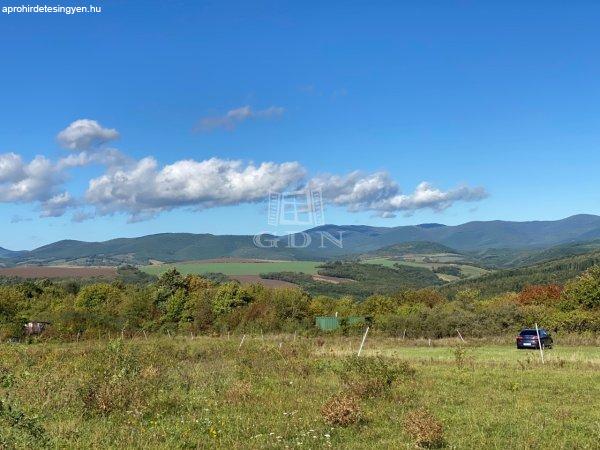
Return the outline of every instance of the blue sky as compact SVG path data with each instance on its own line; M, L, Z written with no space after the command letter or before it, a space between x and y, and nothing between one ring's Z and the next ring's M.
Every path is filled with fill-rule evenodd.
M523 220L556 219L579 213L597 214L600 209L600 59L599 3L590 2L300 2L152 1L139 2L101 1L102 14L0 14L0 38L3 64L0 73L0 155L17 154L20 167L4 175L0 158L0 247L23 250L61 239L100 240L162 232L245 234L268 229L262 199L265 183L283 189L313 183L325 192L327 223L393 226L429 222L456 224L473 220ZM215 170L235 185L245 173L251 180L233 193L208 194L196 187L215 174L201 164L211 158L218 158ZM73 134L61 141L57 135L79 119L91 120L82 131L96 139L90 146ZM252 187L263 163L274 163L264 169L273 180L289 176L278 185L267 178ZM39 154L49 166L39 173L28 164ZM108 163L100 156L115 150L127 162ZM64 168L66 157L80 157L87 161ZM141 171L140 161L149 156L154 165ZM95 189L90 189L90 180L105 180ZM423 193L417 190L421 182L430 183ZM62 1L61 5L88 3ZM288 171L286 163L298 164Z

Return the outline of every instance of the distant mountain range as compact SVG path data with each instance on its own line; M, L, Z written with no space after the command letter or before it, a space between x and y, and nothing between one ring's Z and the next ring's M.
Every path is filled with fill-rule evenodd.
M21 264L53 264L116 265L124 263L145 264L152 260L169 262L231 257L241 258L317 260L352 257L377 251L386 248L391 251L399 244L412 243L413 249L434 248L436 243L438 252L452 252L466 254L478 258L492 266L514 266L590 251L600 247L600 215L577 215L560 220L520 222L500 221L477 221L455 226L448 226L440 224L425 224L413 226L385 227L324 225L290 236L262 236L263 248L256 246L251 235L224 235L177 233L156 234L135 238L122 238L101 242L88 242L64 240L29 251L12 251L0 248L0 256L4 265ZM341 234L344 247L340 248L331 242L331 237L338 239ZM303 247L308 235L311 244ZM411 250L405 246L400 249L405 252Z

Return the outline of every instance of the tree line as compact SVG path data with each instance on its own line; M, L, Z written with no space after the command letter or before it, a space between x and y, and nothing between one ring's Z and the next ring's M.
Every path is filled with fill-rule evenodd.
M595 266L562 285L552 284L527 285L518 291L488 295L477 289L467 288L448 294L438 288L400 289L393 293L375 294L362 299L349 295L338 297L323 295L311 295L301 288L267 288L259 284L245 285L215 277L192 275L183 276L174 268L155 280L129 276L128 281L121 280L86 283L43 280L7 283L0 286L0 340L24 338L25 324L33 320L51 323L42 337L56 339L92 338L107 333L162 333L287 332L319 333L314 321L317 316L364 316L374 329L392 335L439 338L456 335L456 329L472 336L482 336L515 331L536 323L552 330L570 332L600 332L600 266ZM339 332L352 332L352 327L343 327Z

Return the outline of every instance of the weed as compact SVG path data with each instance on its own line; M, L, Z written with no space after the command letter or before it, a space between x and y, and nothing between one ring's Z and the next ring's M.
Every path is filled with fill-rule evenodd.
M40 425L38 417L34 416L30 416L26 414L17 407L13 406L5 400L0 400L0 421L6 424L12 430L17 431L17 435L14 440L18 440L24 443L38 447L46 447L50 445L50 440L46 433L45 429ZM8 442L3 442L3 446L9 447Z
M453 352L456 365L460 368L464 368L468 364L473 365L473 358L469 354L467 349L463 345L459 345L453 348Z

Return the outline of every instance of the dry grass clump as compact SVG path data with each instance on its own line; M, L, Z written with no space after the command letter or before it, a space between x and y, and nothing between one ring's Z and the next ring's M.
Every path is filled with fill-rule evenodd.
M228 403L235 404L241 403L251 398L252 392L252 385L249 381L239 380L232 383L225 393L225 398Z
M102 382L97 385L89 385L84 389L82 389L82 400L87 412L95 411L101 414L106 414L117 411L124 411L130 408L139 409L141 405L140 401L143 394L134 386L130 386L125 383Z
M362 418L362 412L358 401L355 397L344 394L332 396L323 406L321 410L322 415L326 423L333 426L338 426L345 427L359 422Z
M427 448L436 448L444 445L444 432L442 423L437 419L425 408L421 408L409 412L405 417L403 425L406 432L414 439L417 446Z

